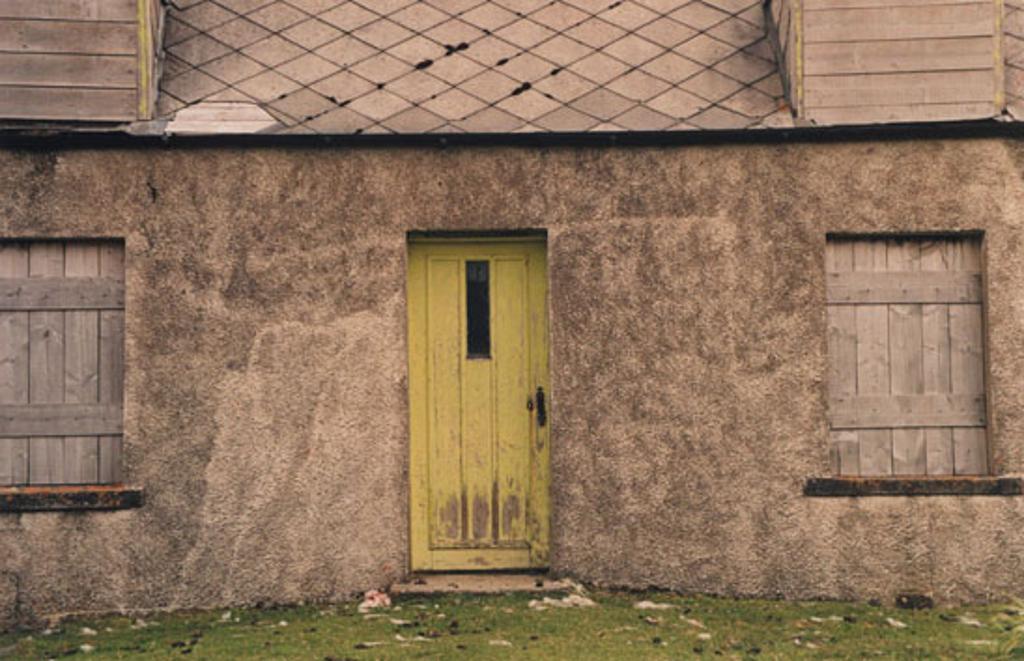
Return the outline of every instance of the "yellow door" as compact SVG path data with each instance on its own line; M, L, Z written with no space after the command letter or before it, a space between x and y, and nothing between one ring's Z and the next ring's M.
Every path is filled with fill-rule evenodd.
M425 239L410 243L408 292L409 314L411 445L411 565L413 570L453 570L535 568L548 566L549 528L549 420L545 245L543 240L472 240L444 241Z

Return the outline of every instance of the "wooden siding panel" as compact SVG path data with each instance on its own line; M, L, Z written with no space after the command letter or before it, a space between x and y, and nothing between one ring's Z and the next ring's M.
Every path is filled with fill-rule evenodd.
M3 0L0 4L0 18L44 19L57 20L130 21L135 21L137 14L137 0Z
M137 96L135 90L17 86L0 86L0 118L19 119L86 121L128 121L135 118Z
M995 31L994 4L990 2L917 6L876 7L806 11L804 15L804 24L806 32L806 43L896 40L911 39L934 39L964 37L993 36Z
M950 121L991 118L1000 112L999 107L991 101L970 103L918 104L864 106L827 108L815 108L808 110L805 116L818 125L845 125Z
M901 106L920 104L934 104L995 102L996 81L991 70L952 72L881 73L877 74L832 76L808 76L805 80L806 103L808 108L824 107Z
M132 56L42 54L4 53L0 51L0 85L18 85L52 87L91 87L135 90L137 83L137 58Z
M0 51L10 53L52 53L107 55L136 55L137 29L135 22L55 21L41 20L0 19Z
M977 38L945 39L901 40L884 42L831 42L807 44L805 48L805 72L808 77L844 74L863 74L913 72L977 70L992 70L993 44L991 35Z

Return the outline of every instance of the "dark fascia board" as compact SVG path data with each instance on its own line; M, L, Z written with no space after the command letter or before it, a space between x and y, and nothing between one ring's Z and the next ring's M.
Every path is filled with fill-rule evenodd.
M0 488L0 515L7 513L18 513L64 511L105 511L137 508L143 506L143 492L141 488L122 485L84 485L80 486L43 486L9 487Z
M145 148L205 149L226 147L235 148L316 148L321 149L362 148L484 147L493 146L520 147L670 147L694 145L773 144L994 138L1024 138L1024 123L980 119L980 121L826 127L810 127L662 132L523 133L515 134L321 135L236 134L212 135L130 135L121 131L103 132L41 132L13 131L0 133L0 148L52 150L56 149Z
M947 477L845 478L811 478L805 483L803 492L805 496L816 497L916 496L1020 496L1024 491L1021 477L1004 477L984 476L982 477Z

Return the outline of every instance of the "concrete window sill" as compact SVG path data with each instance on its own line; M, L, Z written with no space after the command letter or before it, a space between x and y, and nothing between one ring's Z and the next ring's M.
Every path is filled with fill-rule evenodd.
M879 496L1020 496L1024 491L1022 478L1012 477L985 477L915 477L893 478L809 478L804 486L804 495L811 497L856 497Z
M105 511L137 508L143 505L143 493L142 488L118 485L34 486L10 487L0 488L0 514L11 513L65 511Z

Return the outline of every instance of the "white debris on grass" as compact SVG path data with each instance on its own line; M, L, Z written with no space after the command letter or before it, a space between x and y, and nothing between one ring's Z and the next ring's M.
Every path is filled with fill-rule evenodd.
M842 622L843 618L839 616L833 615L825 618L814 616L809 617L810 621L817 623L832 622Z
M387 593L377 590L370 590L365 593L363 601L358 605L358 613L367 613L375 609L388 607L392 606L390 597Z
M411 621L395 618L389 618L390 623L396 626L407 626L411 625Z
M979 628L983 627L983 625L979 620L966 616L962 616L957 619L962 624L974 627Z
M697 634L697 638L700 640L705 641L711 640L712 636L710 633L705 632Z
M704 624L698 620L694 619L681 615L680 619L691 626L701 629L705 629L706 628Z
M560 599L556 599L549 597L545 597L541 600L532 600L527 604L530 609L541 611L550 608L570 608L579 607L583 608L596 606L595 602L589 598L578 594L573 594Z
M650 616L646 616L642 618L645 623L652 625L657 625L662 621L658 618Z
M288 622L283 620L281 622L280 620L277 624L278 627L286 627L288 626Z
M907 624L901 621L897 620L893 618L886 618L886 621L891 627L901 629L909 627Z
M990 640L968 640L963 642L967 645L976 646L986 646L997 645L996 641Z
M95 647L91 645L87 644L82 644L79 649L84 653L90 653L94 651Z
M412 637L405 637L400 634L396 634L395 639L399 642L425 642L429 643L433 641L428 638L419 635Z
M91 628L87 627L82 627L80 633L84 636L97 636L97 631Z
M222 622L229 622L232 618L232 613L230 610L225 612L221 615L220 620Z
M494 640L490 640L489 645L493 646L512 647L512 643L510 641L502 639L498 639Z
M634 604L634 609L645 610L666 610L676 608L676 605L665 603L660 603L644 600Z

